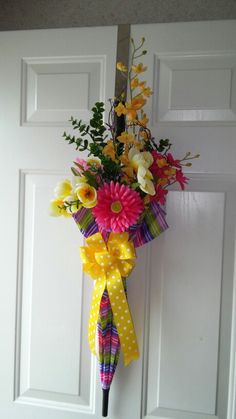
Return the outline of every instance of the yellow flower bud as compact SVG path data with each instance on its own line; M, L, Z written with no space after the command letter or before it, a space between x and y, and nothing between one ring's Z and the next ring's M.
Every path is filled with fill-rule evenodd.
M70 215L66 210L67 209L62 208L64 204L62 200L60 199L53 199L55 200L51 200L49 208L49 215L55 217L62 216L67 217L71 217L71 213Z
M143 63L139 63L138 65L132 65L132 67L131 67L133 72L138 74L146 71L147 70L147 66L144 66Z
M103 154L109 157L110 157L110 159L114 161L116 157L116 155L114 145L112 140L108 140L107 143L103 149Z
M54 191L56 198L64 199L65 197L70 195L72 190L72 186L71 182L67 179L64 180L58 183Z
M116 67L119 71L123 72L127 72L127 67L121 62L117 62Z

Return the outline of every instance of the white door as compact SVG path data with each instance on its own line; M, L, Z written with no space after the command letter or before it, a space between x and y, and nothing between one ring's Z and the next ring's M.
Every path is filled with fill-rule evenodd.
M148 84L153 86L154 96L149 110L153 127L152 132L156 138L169 138L174 145L175 155L181 157L188 151L201 154L200 159L194 161L189 173L190 180L187 192L174 191L169 193L167 205L167 219L171 228L149 246L149 266L145 280L149 289L146 299L143 374L142 417L149 418L190 419L235 419L235 391L236 387L235 366L235 320L236 279L235 274L236 178L236 21L146 25L132 26L132 35L134 39L146 38L148 74Z
M172 419L235 419L234 405L235 393L235 325L234 321L235 287L234 279L236 192L236 118L235 109L236 23L232 22L183 23L132 26L132 36L137 40L143 36L147 39L148 83L153 84L154 96L149 112L152 116L153 133L159 138L167 137L173 140L175 154L180 156L189 150L202 156L194 162L192 178L187 192L170 191L167 206L170 229L152 243L138 250L137 266L128 284L129 299L140 346L140 360L125 368L120 360L110 394L109 419L167 418ZM86 119L93 101L113 97L116 44L116 28L88 28L84 29L31 31L1 33L1 155L0 170L3 190L0 217L2 240L1 260L0 321L1 340L0 351L0 417L4 419L50 419L99 418L101 410L101 393L96 363L89 353L87 342L87 322L92 282L83 276L78 251L83 239L73 222L65 219L50 219L46 210L56 181L64 177L77 153L60 138L71 114Z
M117 27L102 28L7 32L0 34L1 61L0 68L0 81L1 149L0 158L1 184L3 190L0 220L2 241L1 254L0 328L1 332L0 359L0 418L5 419L82 418L95 417L98 410L95 391L97 371L95 363L91 359L87 342L87 322L92 281L83 280L78 248L84 241L73 221L49 218L48 205L56 183L66 175L70 176L70 165L77 154L74 149L66 144L62 138L63 131L68 128L68 119L73 115L88 120L89 112L95 101L102 101L114 95Z

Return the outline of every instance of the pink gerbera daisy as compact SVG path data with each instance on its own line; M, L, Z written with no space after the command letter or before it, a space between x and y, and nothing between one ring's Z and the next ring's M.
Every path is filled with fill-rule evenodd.
M123 232L136 223L144 207L142 200L139 194L128 186L111 181L98 189L97 196L97 205L92 210L92 211L100 230L106 230L116 232Z

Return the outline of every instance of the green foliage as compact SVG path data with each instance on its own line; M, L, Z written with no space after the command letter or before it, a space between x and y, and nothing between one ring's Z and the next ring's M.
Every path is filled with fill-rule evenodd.
M102 169L90 168L90 170L85 171L76 162L75 165L79 167L80 171L79 171L74 167L70 168L75 176L79 176L82 171L88 182L91 186L98 187L98 178L100 178L101 182L113 180L119 180L122 174L122 169L120 163L117 161L113 161L110 157L103 154L103 150L106 144L107 135L105 134L106 130L103 120L104 106L104 102L97 102L92 109L92 117L87 125L81 120L71 117L70 121L74 130L79 132L79 136L68 134L64 131L63 138L70 144L75 144L77 150L82 151L87 150L89 156L99 157L103 166L102 173L98 172ZM151 151L154 149L163 154L167 153L171 145L168 139L161 139L158 145L152 137L150 142L146 143L145 150ZM116 148L117 157L123 153L123 144L117 141ZM135 183L131 186L135 189L138 189L138 184Z
M82 151L89 150L93 154L91 147L92 144L96 144L100 146L97 150L97 156L100 156L102 150L105 144L105 139L108 137L105 134L106 129L103 123L104 103L102 102L97 102L92 109L93 116L90 120L88 125L82 121L72 117L69 121L71 123L74 130L78 130L80 135L78 137L74 135L68 134L65 131L63 134L63 138L70 144L75 144L77 150Z
M89 185L97 189L99 185L98 184L97 179L96 181L96 176L94 175L89 171L83 171L83 175L85 176L87 180Z
M130 185L132 189L137 190L135 189L139 188L140 184L137 182L135 182Z
M97 143L91 143L89 149L89 156L92 155L96 157L102 158L101 157L103 148L105 145L106 144L102 145Z
M146 150L151 152L153 149L161 153L166 154L171 147L172 144L170 143L169 139L160 139L159 144L156 144L156 143L153 137L149 140L151 141L146 144L145 149Z
M77 170L76 168L72 167L71 166L71 170L74 176L80 176L80 174Z
M157 149L160 153L164 152L166 153L170 148L171 147L171 143L170 143L169 139L161 139L159 142L159 146L158 144Z
M120 164L114 161L109 157L103 154L102 151L105 144L102 145L97 143L91 143L90 146L90 151L89 155L92 155L100 158L102 164L104 169L103 172L103 179L110 180L114 179L112 180L118 179L119 176L121 172L121 169Z
M101 156L101 160L103 167L103 179L105 176L106 180L114 180L114 181L119 179L121 173L121 169L120 164L110 159L108 156L103 155Z
M92 107L93 116L91 120L90 118L90 127L94 128L90 130L90 134L93 141L98 142L104 142L104 138L103 136L106 130L105 126L103 124L103 112L105 111L103 102L97 102L93 108Z

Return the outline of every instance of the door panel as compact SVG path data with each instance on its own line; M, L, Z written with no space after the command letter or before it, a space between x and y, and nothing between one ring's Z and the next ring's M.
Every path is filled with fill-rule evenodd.
M103 28L12 32L1 33L1 178L6 185L0 219L4 250L1 254L1 270L3 274L1 285L1 332L4 339L0 354L1 374L0 385L1 391L0 416L10 419L47 418L97 417L98 406L96 402L97 392L101 390L97 384L97 365L89 350L87 340L87 323L92 285L92 281L84 277L78 251L83 239L73 220L50 218L48 212L49 203L56 183L63 178L70 176L69 167L77 154L73 147L68 147L61 137L71 115L89 120L91 108L95 101L102 101L114 95L114 85L116 50L116 27Z
M158 293L162 296L160 318L162 331L161 340L158 344L160 352L159 399L160 406L176 410L190 411L200 414L199 412L214 414L216 390L219 326L222 255L223 218L224 214L224 193L184 192L186 193L172 192L169 198L167 209L169 222L171 226L164 239L163 257L152 267L154 274L162 271L161 287ZM155 300L151 303L151 307L155 307ZM179 224L173 224L177 217ZM157 318L154 311L153 316Z
M224 418L227 411L229 386L231 322L232 313L233 275L235 252L235 227L231 224L236 211L235 186L230 185L229 179L223 185L219 176L205 176L199 179L195 174L188 192L171 192L167 203L168 221L179 220L160 241L162 249L157 255L154 245L151 252L153 262L150 289L150 318L149 367L150 375L148 383L149 391L147 401L149 417L198 418ZM156 384L157 393L153 388L153 380ZM157 348L158 358L155 352L150 348ZM187 236L183 237L186 231Z
M189 150L202 156L188 172L191 181L186 192L170 191L167 203L167 220L171 228L153 242L138 250L137 266L128 281L128 294L141 354L140 359L125 369L121 356L110 394L109 418L114 419L162 418L177 419L235 419L235 273L236 158L235 81L236 25L234 21L226 21L131 26L135 41L145 35L148 52L144 63L148 65L147 80L154 93L147 110L151 117L152 131L156 138L171 138L175 155L180 156ZM90 107L95 100L104 100L114 95L116 27L11 32L1 33L0 114L1 163L0 167L4 196L0 210L0 230L2 234L0 308L0 329L3 337L0 352L0 416L9 419L63 419L101 417L101 392L96 361L90 354L87 342L87 321L93 283L82 272L78 250L82 237L73 221L48 217L48 205L55 183L70 174L68 170L77 153L60 139L64 129L69 129L67 120L71 115L88 120Z
M144 357L143 403L142 418L191 419L235 419L235 274L236 171L235 166L236 148L235 81L236 23L232 22L204 22L152 25L138 25L132 27L132 37L137 40L145 35L148 52L144 63L148 65L147 83L153 87L153 95L149 110L151 116L152 132L157 139L168 138L173 142L173 149L178 158L187 151L201 154L200 159L193 162L193 169L187 169L190 182L186 192L170 191L167 202L167 220L171 228L151 244L149 250L149 291L146 301L146 315Z

